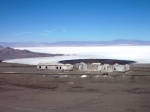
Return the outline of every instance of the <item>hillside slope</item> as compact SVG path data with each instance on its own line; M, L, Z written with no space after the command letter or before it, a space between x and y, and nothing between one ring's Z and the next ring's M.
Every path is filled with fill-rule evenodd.
M40 53L32 52L28 50L19 50L8 47L5 48L0 46L0 60L14 59L21 58L26 58L41 57L45 57L60 56L64 54L52 54Z

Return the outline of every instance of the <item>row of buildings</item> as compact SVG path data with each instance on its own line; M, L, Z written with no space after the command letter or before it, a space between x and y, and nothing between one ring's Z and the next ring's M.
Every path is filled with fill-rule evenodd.
M72 70L87 71L92 71L107 72L115 72L113 71L122 72L128 71L130 70L130 66L127 64L123 65L117 64L118 63L112 65L108 64L94 63L88 63L80 62L82 63L77 63L73 65L71 64L54 63L40 63L37 65L37 69L47 69L52 70L67 71Z

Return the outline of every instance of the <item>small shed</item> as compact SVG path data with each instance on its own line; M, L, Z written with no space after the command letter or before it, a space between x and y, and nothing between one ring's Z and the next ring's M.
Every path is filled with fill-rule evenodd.
M122 72L129 71L130 70L130 66L127 64L123 65L115 64L113 66L113 70L115 71Z
M103 64L102 67L102 72L113 72L113 66L109 64Z
M81 70L87 70L87 64L83 62L82 62L78 64L78 69Z
M87 65L87 70L92 71L101 71L102 70L102 66L101 63L92 63Z

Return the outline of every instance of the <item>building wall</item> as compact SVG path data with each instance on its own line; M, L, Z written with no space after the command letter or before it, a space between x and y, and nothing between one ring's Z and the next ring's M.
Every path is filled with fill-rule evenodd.
M73 65L39 65L38 64L37 69L44 69L57 70L72 70L73 69Z
M114 71L125 72L125 71L129 71L130 70L130 66L127 64L125 65L114 65Z
M79 64L78 65L78 70L81 70L85 71L83 70L88 71L100 71L102 67L99 66L101 65L95 64L91 64L81 63Z
M113 72L114 70L113 71L113 67L114 66L111 65L107 66L107 72Z
M84 70L82 71L87 70L87 64L82 62L78 65L78 69L80 70Z
M114 67L114 71L124 72L125 70L125 66L123 65L119 65Z
M130 69L130 67L127 63L125 66L125 71L129 71Z
M65 70L73 70L73 65L66 65L62 66L62 69Z

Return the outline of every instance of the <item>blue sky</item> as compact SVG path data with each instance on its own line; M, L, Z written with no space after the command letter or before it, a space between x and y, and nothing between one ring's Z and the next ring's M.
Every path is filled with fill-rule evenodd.
M134 40L132 39L145 40L150 40L150 0L0 0L0 42L45 42L68 41L106 41L118 39L127 39Z

